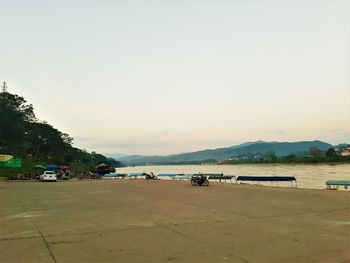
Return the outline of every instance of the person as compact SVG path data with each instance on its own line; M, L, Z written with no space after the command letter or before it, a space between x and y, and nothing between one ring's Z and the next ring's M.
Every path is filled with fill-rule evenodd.
M147 180L151 179L151 178L150 174L149 174L145 172L143 172L142 175L145 176L146 181Z

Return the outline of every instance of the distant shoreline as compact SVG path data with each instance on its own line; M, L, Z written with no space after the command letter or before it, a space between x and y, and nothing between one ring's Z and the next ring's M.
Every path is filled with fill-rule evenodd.
M297 165L342 165L346 164L350 165L350 162L325 162L305 163L300 162L298 163L292 163L272 162L268 163L250 162L244 162L240 163L236 162L238 163L229 163L231 164L225 163L221 164L215 163L192 164L178 164L180 163L174 164L147 164L127 165L123 167L130 167L151 166L187 166L185 165L192 166L197 166L214 165L218 166L229 165L227 166L233 165L231 166L240 165L288 165L292 166ZM117 167L115 168L119 168L121 167Z

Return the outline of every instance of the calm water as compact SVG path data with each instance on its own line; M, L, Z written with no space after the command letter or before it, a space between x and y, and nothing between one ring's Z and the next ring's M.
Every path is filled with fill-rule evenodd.
M326 181L330 179L341 180L350 180L350 164L338 164L334 165L322 164L313 165L297 164L290 165L284 164L247 164L245 165L188 165L166 166L142 166L118 168L117 172L123 173L140 172L153 172L154 174L163 173L196 173L200 172L205 173L223 173L227 175L243 176L244 175L269 176L295 176L297 180L297 184L299 188L303 188L324 189ZM290 186L290 183L283 183L279 182L278 186ZM265 185L271 185L271 183L265 183ZM276 182L274 182L273 186L276 186Z

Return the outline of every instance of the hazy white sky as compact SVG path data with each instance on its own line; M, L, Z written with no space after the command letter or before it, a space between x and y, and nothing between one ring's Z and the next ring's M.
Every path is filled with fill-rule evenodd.
M350 142L350 1L318 1L314 0L278 1L162 1L62 0L58 1L36 0L0 0L0 80L8 82L9 91L22 95L34 105L37 116L72 136L77 147L104 153L118 153L165 154L228 146L251 140L288 141L321 139L331 143Z

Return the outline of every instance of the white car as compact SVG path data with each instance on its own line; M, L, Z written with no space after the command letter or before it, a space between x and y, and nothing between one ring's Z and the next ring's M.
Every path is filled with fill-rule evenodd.
M53 171L45 171L44 173L39 176L39 180L42 181L55 181L57 180L57 176L55 172Z

